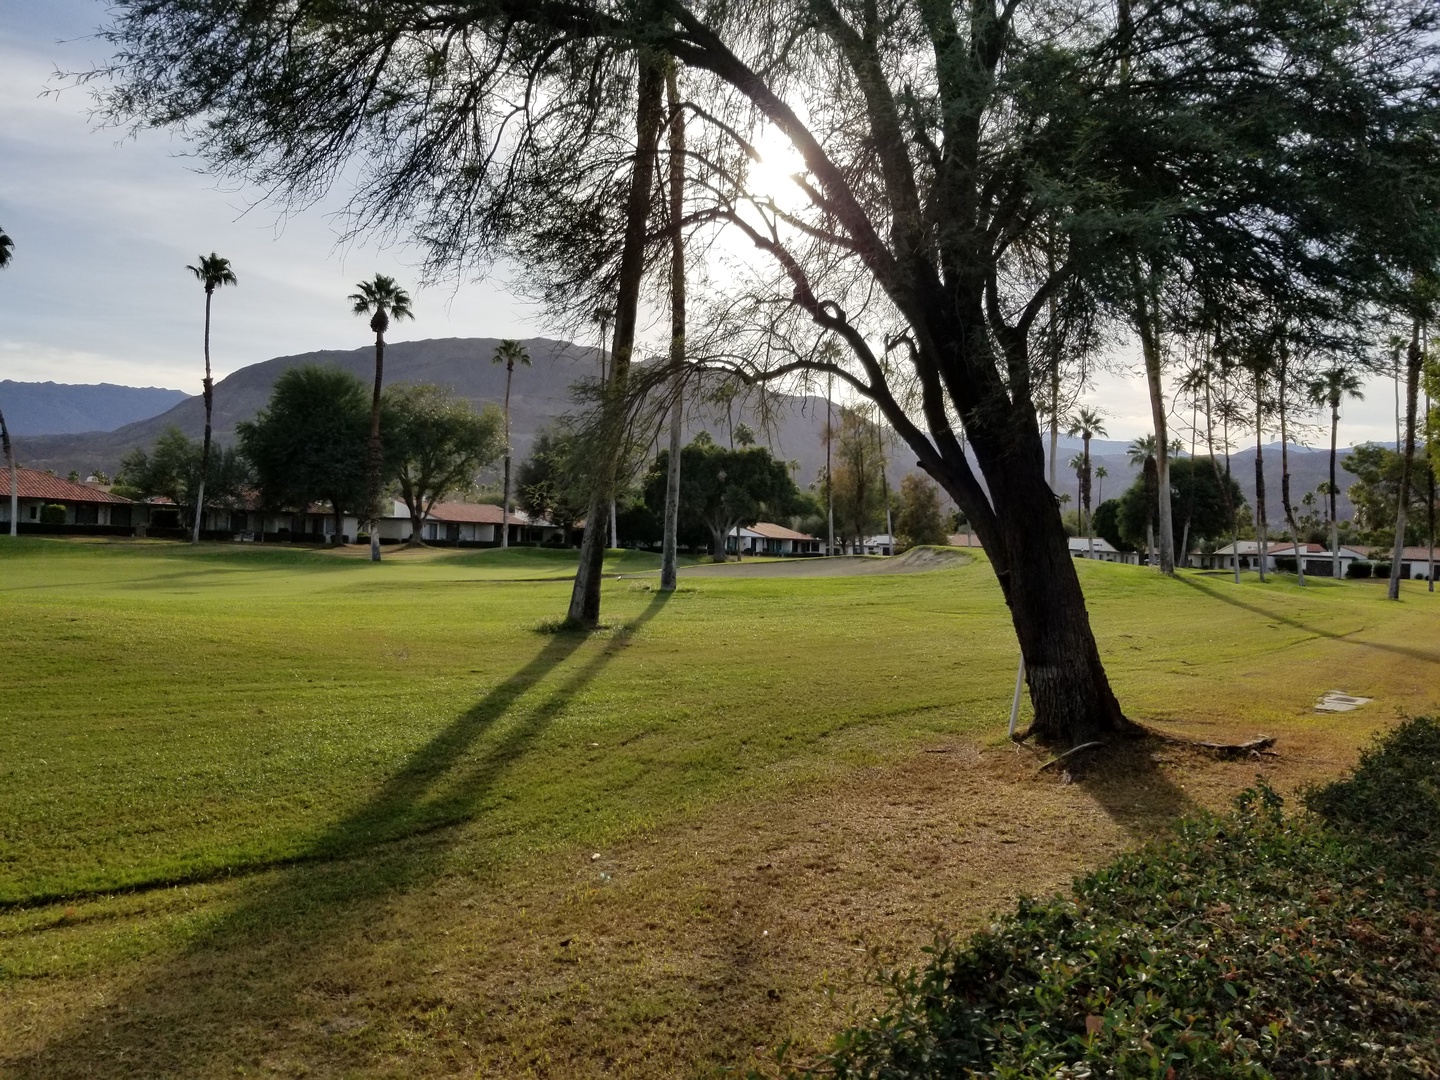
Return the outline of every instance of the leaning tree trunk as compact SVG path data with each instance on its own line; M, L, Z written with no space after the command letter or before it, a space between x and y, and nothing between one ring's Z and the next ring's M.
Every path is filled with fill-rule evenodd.
M385 344L383 335L388 322L384 309L377 309L370 323L376 334L375 355L375 373L372 397L371 421L367 447L367 508L370 519L370 558L372 562L382 561L379 532L381 512L381 478L383 463L380 424L384 350ZM419 535L412 533L412 539Z
M683 232L681 226L684 197L685 129L679 98L675 66L672 60L666 70L667 103L671 113L669 140L669 223L671 250L671 300L672 332L670 346L673 399L671 403L668 460L662 543L661 591L674 592L678 582L678 521L681 456L683 375L686 329L686 276Z
M0 443L3 443L3 449L9 476L10 497L9 518L9 533L12 537L18 535L18 474L9 433L2 412L0 412Z
M600 593L606 526L605 513L611 502L618 464L614 456L620 452L622 417L628 370L635 337L639 297L642 281L650 201L660 125L662 121L663 60L650 49L642 49L636 113L637 141L626 213L626 224L619 270L615 336L611 374L605 388L601 414L606 436L615 442L612 457L600 467L588 510L578 569L567 614L567 624L593 629L600 617Z
M191 543L199 543L204 512L206 479L208 473L212 438L213 388L210 355L211 302L213 295L213 287L207 287L204 338L205 375L202 386L205 415L201 465Z
M1412 324L1412 335L1407 354L1404 448L1399 486L1395 539L1387 597L1393 600L1399 600L1399 585L1403 564L1405 532L1407 523L1407 505L1409 500L1415 448L1416 416L1419 376L1422 356L1419 344L1419 321Z
M1157 477L1158 521L1157 525L1160 572L1173 577L1175 568L1174 536L1169 471L1168 433L1162 375L1159 333L1159 314L1150 296L1151 284L1141 282L1137 271L1135 277L1137 323L1140 334L1156 442L1155 455Z

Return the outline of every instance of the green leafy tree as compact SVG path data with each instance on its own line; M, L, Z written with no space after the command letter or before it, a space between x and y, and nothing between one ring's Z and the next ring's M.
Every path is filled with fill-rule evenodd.
M909 473L902 480L900 489L901 509L896 523L898 546L902 550L919 545L936 545L946 543L949 535L941 510L939 486L921 474Z
M682 528L702 528L708 531L713 561L722 562L726 559L726 539L734 529L765 519L785 519L800 506L799 493L784 462L776 460L767 448L755 447L734 450L696 439L682 450L679 514ZM662 451L644 480L644 503L658 515L664 510L668 468L668 451Z
M1404 459L1402 454L1374 443L1363 443L1353 448L1341 463L1342 469L1357 478L1347 489L1347 494L1355 508L1355 523L1366 543L1386 548L1393 544ZM1422 540L1426 493L1422 485L1410 485L1405 544L1419 544Z
M503 419L493 405L478 411L466 400L456 398L451 389L430 385L399 385L386 390L383 403L389 473L394 479L411 517L411 543L421 544L422 522L436 503L472 487L477 473L500 457L505 447L501 432Z
M369 510L366 461L368 414L365 383L339 368L308 365L289 369L276 380L269 402L253 420L236 425L241 449L253 467L262 503L269 509L303 511L313 502L329 502L334 518L336 539L343 535L343 515L347 512L362 513ZM372 538L379 539L372 523Z
M238 283L228 260L213 252L208 256L199 256L197 264L186 267L203 286L205 297L204 350L205 373L202 384L205 419L200 472L202 480L197 497L197 505L191 543L198 543L205 500L204 478L208 471L212 436L213 404L213 386L210 349L211 311L213 295L217 288Z
M1095 533L1119 551L1133 551L1133 547L1123 536L1119 519L1121 504L1121 499L1112 498L1099 503L1095 510L1093 522Z
M0 230L0 269L8 266L12 260L14 244L12 240L1 227Z
M202 442L189 440L179 428L171 426L159 438L151 449L135 448L123 457L113 490L123 497L139 500L161 497L169 500L193 523L200 496L202 471L206 461ZM209 505L239 505L245 497L252 481L248 463L233 447L224 447L210 455L204 487Z
M883 460L875 425L862 410L841 406L839 424L832 426L828 435L834 446L832 487L838 534L842 544L849 544L853 551L860 552L866 537L875 533L884 521L885 508L882 475Z
M539 431L532 445L530 454L518 467L516 479L517 501L530 517L547 520L568 530L584 517L588 498L573 462L578 445L572 433L563 423Z
M502 339L492 357L492 363L505 365L506 377L503 412L504 434L504 456L503 471L501 548L508 548L511 499L511 457L510 396L514 370L517 363L525 367L532 367L532 360L524 346L517 339Z
M1230 507L1243 505L1244 500L1237 483L1217 470L1208 458L1174 457L1171 462L1172 495L1183 491L1188 502L1193 500L1190 513L1190 538L1199 541L1212 540L1224 535L1231 522ZM1111 527L1107 513L1106 529L1115 529L1123 543L1115 546L1133 550L1153 543L1158 523L1158 504L1143 475L1117 500L1115 526ZM1172 518L1171 526L1176 544L1180 544L1184 523L1177 518ZM1114 542L1104 531L1099 534ZM1101 530L1097 512L1097 531Z
M391 277L377 273L374 278L357 284L357 291L348 297L352 304L352 313L359 316L370 315L369 326L375 334L375 374L370 406L369 429L365 458L366 478L367 483L365 513L371 524L370 533L371 560L378 562L381 556L377 524L380 515L385 457L381 436L383 365L386 332L392 320L414 319L410 297Z

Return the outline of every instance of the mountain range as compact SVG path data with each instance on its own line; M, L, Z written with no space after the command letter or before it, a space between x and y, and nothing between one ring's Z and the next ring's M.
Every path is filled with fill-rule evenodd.
M176 391L117 387L60 387L55 383L0 383L0 403L17 438L16 458L29 467L65 472L118 472L120 458L134 447L149 447L172 425L195 439L203 432L203 401ZM558 416L576 411L574 385L600 375L599 350L546 338L524 340L534 366L515 371L511 398L512 438L516 460L523 460L539 431ZM821 396L783 396L764 425L749 404L693 407L686 424L686 440L703 428L724 444L741 421L750 425L777 456L794 463L796 479L804 487L823 471L826 406ZM500 403L504 394L505 368L490 361L499 339L448 338L390 343L385 350L385 383L435 383L477 403ZM240 369L216 383L214 435L221 444L233 442L236 423L253 417L267 402L275 380L288 369L305 364L335 365L367 381L373 378L374 347L347 350L326 350L275 358ZM1116 496L1138 475L1126 460L1126 441L1092 440L1092 461L1110 474L1100 484L1100 494ZM1297 499L1327 478L1328 452L1291 446L1292 489ZM1265 446L1266 486L1272 521L1279 521L1279 444ZM1254 447L1231 454L1231 469L1248 501L1254 502ZM1077 483L1066 463L1082 444L1078 438L1060 437L1058 488L1073 492ZM916 465L902 445L891 451L887 473L893 486ZM1349 501L1341 494L1340 517L1350 516ZM1339 477L1342 490L1353 479L1343 471ZM112 427L107 418L126 418L132 420ZM77 432L76 423L93 429Z

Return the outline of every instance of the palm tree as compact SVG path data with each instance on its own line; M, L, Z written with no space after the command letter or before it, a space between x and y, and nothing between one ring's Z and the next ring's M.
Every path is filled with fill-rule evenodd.
M375 375L372 399L370 432L367 450L367 510L369 518L371 561L380 562L379 526L381 494L382 451L380 432L380 410L383 374L384 336L391 320L413 319L410 296L391 277L377 273L373 280L357 283L357 292L347 297L352 303L352 313L356 315L370 315L370 328L375 334Z
M1103 504L1103 479L1108 477L1108 471L1104 465L1094 467L1093 474L1097 482L1096 506Z
M506 367L506 385L504 403L505 447L503 485L501 548L508 548L508 535L511 488L511 459L510 394L514 368L517 362L526 367L533 366L528 352L517 339L502 339L492 358L492 363L504 363Z
M1155 454L1156 441L1154 434L1138 437L1126 450L1129 465L1142 468L1146 502L1146 518L1147 558L1150 566L1154 566L1155 545L1154 526L1152 510L1157 501L1158 483L1158 473Z
M1067 463L1067 467L1075 474L1077 481L1077 535L1084 536L1085 524L1083 517L1085 478L1085 461L1083 453L1075 453Z
M1082 468L1080 479L1080 493L1084 516L1085 534L1089 541L1089 557L1094 559L1093 531L1090 527L1091 515L1090 483L1091 477L1090 444L1092 437L1104 437L1107 433L1099 410L1082 406L1072 415L1067 433L1072 436L1078 435L1083 439Z
M13 249L13 242L9 236L0 227L0 268L7 266L12 259Z
M198 265L187 265L187 269L203 284L205 295L204 355L205 373L202 384L205 413L205 422L200 475L191 543L198 543L204 510L205 481L208 471L212 437L213 393L210 353L211 303L216 288L238 284L228 260L213 252L208 256L199 256Z
M1337 486L1336 474L1339 414L1344 399L1363 400L1360 377L1351 369L1338 364L1322 372L1307 385L1307 395L1312 404L1321 408L1329 407L1331 418L1331 441L1329 462L1328 507L1332 561L1332 575L1338 579L1340 575L1340 563L1336 501Z

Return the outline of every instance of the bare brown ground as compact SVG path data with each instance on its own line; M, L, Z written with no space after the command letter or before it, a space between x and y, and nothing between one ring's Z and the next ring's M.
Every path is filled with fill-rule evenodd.
M981 927L1023 894L1045 894L1160 831L1180 812L1223 805L1260 774L1281 791L1340 772L1353 758L1360 728L1308 730L1298 723L1280 739L1281 757L1219 762L1187 749L1152 742L1129 747L1072 785L1036 769L1045 758L1026 748L961 741L937 744L896 765L845 771L770 798L713 807L612 850L548 852L498 874L467 864L463 842L444 855L446 871L369 906L341 889L328 907L324 888L306 888L310 923L293 922L294 898L285 901L285 918L259 919L202 944L147 946L142 958L100 971L16 981L0 1000L0 1070L12 1076L224 1075L646 1077L708 1076L725 1066L757 1065L784 1038L813 1049L879 994L859 983L873 957L914 963L939 925L961 934ZM285 893L284 874L118 902L97 915L108 928L57 929L54 934L121 933L267 908L255 895ZM308 874L368 872L360 861Z

